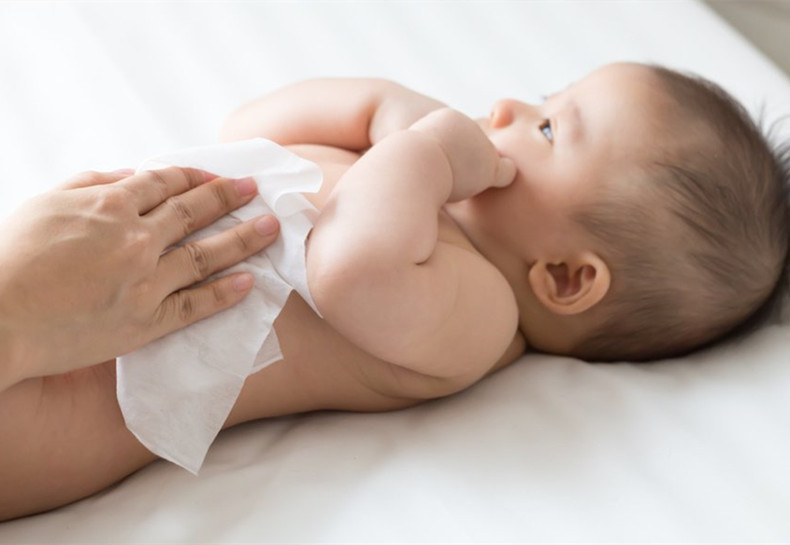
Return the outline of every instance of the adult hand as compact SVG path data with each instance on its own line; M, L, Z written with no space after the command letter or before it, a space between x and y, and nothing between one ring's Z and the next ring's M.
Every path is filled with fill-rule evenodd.
M227 276L197 287L187 288L259 251L274 240L278 226L274 218L264 216L222 233L166 251L186 236L251 200L257 191L253 181L218 178L198 170L174 168L133 174L130 170L107 174L90 172L76 176L63 186L30 199L0 226L0 390L28 377L60 373L97 363L136 349L150 341L235 304L250 291L253 277L246 273Z

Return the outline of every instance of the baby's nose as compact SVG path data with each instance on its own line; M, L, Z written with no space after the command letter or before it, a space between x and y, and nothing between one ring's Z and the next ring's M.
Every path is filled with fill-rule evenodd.
M496 129L505 127L511 124L515 117L516 100L510 99L503 99L496 102L492 108L489 117L489 121L491 129Z
M534 107L517 100L508 98L497 101L492 108L489 118L490 125L492 129L504 128L514 123L520 118L530 115Z

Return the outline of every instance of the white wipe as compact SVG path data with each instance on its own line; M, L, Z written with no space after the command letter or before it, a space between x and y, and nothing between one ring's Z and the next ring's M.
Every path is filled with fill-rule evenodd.
M239 394L246 377L283 357L272 325L293 288L317 312L307 287L305 261L305 241L318 212L301 193L318 191L322 182L322 173L318 166L299 157L273 142L259 138L245 141L190 149L157 157L144 162L137 171L171 166L194 167L229 178L253 176L259 186L259 195L246 205L186 239L181 243L206 237L263 214L275 214L280 220L280 235L270 247L221 274L249 270L255 277L255 286L243 301L229 309L155 341L132 353L119 358L117 364L117 396L128 429L152 452L197 474L210 445L220 430Z

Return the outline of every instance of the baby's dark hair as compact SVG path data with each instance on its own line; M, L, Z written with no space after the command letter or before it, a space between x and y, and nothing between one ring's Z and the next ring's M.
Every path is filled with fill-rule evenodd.
M580 211L576 220L603 245L602 253L612 271L612 285L599 310L601 318L598 328L575 347L572 354L590 360L650 360L684 354L730 335L749 331L776 316L788 289L790 144L770 145L776 125L764 136L759 124L753 122L745 109L721 87L699 76L650 65L659 89L668 96L666 115L659 124L665 134L658 135L627 184L636 192L622 191L626 184L612 184L607 194L588 210Z

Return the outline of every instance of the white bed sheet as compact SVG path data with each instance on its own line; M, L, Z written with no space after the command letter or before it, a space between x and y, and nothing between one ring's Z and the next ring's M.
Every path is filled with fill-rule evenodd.
M165 462L156 462L110 490L53 512L0 525L0 542L306 543L482 542L790 542L790 327L773 325L746 339L678 360L650 365L590 365L571 359L532 355L456 397L399 412L373 415L322 413L257 422L225 432L213 447L199 479ZM156 153L215 141L222 119L240 103L296 79L320 76L380 76L395 79L475 115L485 114L494 99L504 96L532 97L561 88L604 62L620 60L654 61L692 70L720 82L753 110L765 101L769 119L790 111L790 83L775 67L703 5L695 2L474 2L107 4L0 4L0 146L4 178L0 185L0 213L7 214L24 199L82 170L129 167Z

